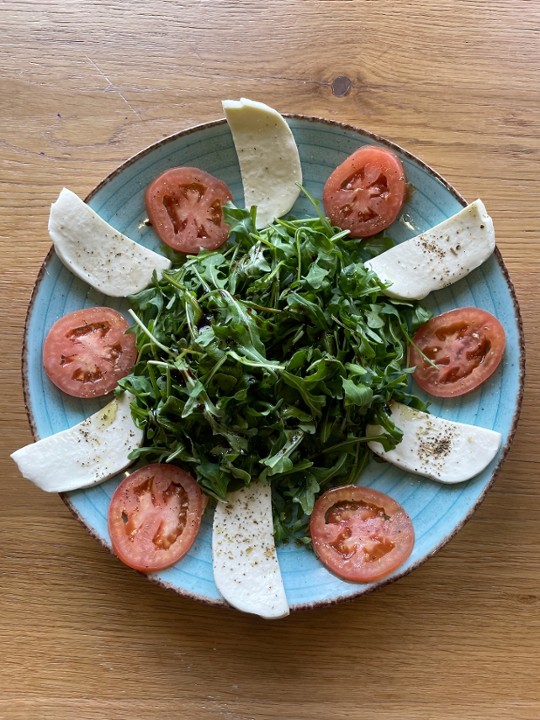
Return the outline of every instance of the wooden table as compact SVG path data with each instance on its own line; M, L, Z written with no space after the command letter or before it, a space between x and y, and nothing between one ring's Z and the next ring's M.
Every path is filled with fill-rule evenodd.
M0 718L7 720L174 718L240 720L380 718L386 720L486 719L537 720L540 716L540 528L539 433L540 371L538 367L540 274L538 262L540 94L540 4L534 0L426 0L422 2L351 0L192 0L110 3L100 0L5 0L1 8L1 203L2 207L1 342L2 353L0 526L1 578ZM313 114L355 124L393 139L435 167L469 199L481 197L494 217L500 249L514 281L522 311L530 360L520 427L504 469L474 517L438 555L409 576L375 594L335 607L298 613L274 623L181 598L154 585L123 566L82 530L58 497L46 495L21 478L8 454L31 440L21 389L20 358L25 312L35 278L51 243L46 228L50 203L63 184L83 196L102 178L142 147L186 127L221 116L221 99L244 96L262 100L283 112Z

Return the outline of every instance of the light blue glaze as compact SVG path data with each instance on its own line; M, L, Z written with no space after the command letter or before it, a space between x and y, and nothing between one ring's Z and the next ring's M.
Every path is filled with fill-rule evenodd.
M432 411L445 417L498 430L503 436L503 448L492 464L479 477L458 486L445 486L410 475L388 465L372 462L360 480L392 495L412 517L416 534L415 548L409 560L390 580L405 574L440 548L468 518L488 488L510 442L517 419L522 380L521 334L517 307L510 284L496 256L459 283L428 298L425 302L435 313L460 306L477 305L498 316L507 331L507 349L501 367L485 385L461 399L432 401ZM221 121L173 136L135 157L98 187L88 202L107 221L133 239L159 252L161 246L152 229L142 224L146 216L143 199L144 188L160 172L175 165L194 165L214 174L230 185L236 204L243 205L242 187L237 159L228 125ZM81 421L105 402L70 399L51 385L41 368L41 346L48 329L62 315L79 307L106 304L126 312L127 303L102 296L71 275L52 253L43 267L28 316L24 362L30 416L39 437L47 436ZM354 129L308 118L288 119L300 150L306 189L319 199L324 182L334 167L363 143L386 141ZM396 241L402 241L454 214L464 204L445 182L422 163L399 149L413 192L402 215L389 231ZM278 549L288 599L292 608L329 602L362 594L374 586L348 584L331 575L309 551L291 545ZM213 603L222 601L212 578L211 545L211 518L205 517L201 534L187 557L171 569L156 574L155 578L182 593ZM118 482L119 477L94 488L70 493L65 498L93 534L109 546L106 518L109 500ZM311 212L308 202L301 197L294 209L295 213Z

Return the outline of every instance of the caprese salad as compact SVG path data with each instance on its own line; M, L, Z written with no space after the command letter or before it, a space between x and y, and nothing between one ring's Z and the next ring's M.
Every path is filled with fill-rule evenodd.
M74 427L21 448L12 455L22 474L45 491L64 492L102 482L133 464L135 469L118 485L110 503L108 525L113 550L124 563L147 574L177 563L193 545L209 498L214 506L212 553L215 584L231 606L267 617L283 617L288 611L275 542L308 542L327 569L350 582L372 582L391 573L407 559L414 545L414 528L405 510L384 493L357 484L371 452L409 472L446 483L463 482L480 473L499 452L500 433L435 417L411 390L411 381L433 396L454 397L471 391L494 374L504 354L505 332L498 320L480 308L458 308L434 318L418 302L428 294L457 281L485 261L496 247L493 223L480 199L432 229L396 246L385 233L406 203L407 179L399 157L383 147L367 145L358 149L328 176L320 202L312 197L313 216L304 218L287 217L302 189L302 167L294 137L284 118L269 106L245 99L223 102L240 163L247 209L237 208L225 182L195 167L171 168L151 182L144 195L148 218L159 238L176 253L177 262L142 247L105 222L72 192L64 188L50 210L49 231L58 257L77 276L106 295L130 298L132 324L110 307L83 308L59 319L49 331L43 349L43 366L50 380L63 392L82 398L114 396L104 408Z

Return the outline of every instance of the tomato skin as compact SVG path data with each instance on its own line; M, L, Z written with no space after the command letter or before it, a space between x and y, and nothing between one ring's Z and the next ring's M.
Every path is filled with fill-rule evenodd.
M350 485L328 490L317 499L310 519L310 531L313 547L321 562L333 573L350 582L369 583L387 576L406 561L413 549L415 536L412 522L403 508L391 497L372 488Z
M506 339L504 328L494 316L482 309L470 307L452 310L432 318L415 333L409 353L409 365L417 367L412 377L420 387L433 396L442 397L457 397L472 391L486 381L497 369L504 354ZM422 352L439 366L434 367L424 359Z
M184 556L192 546L198 534L205 505L205 497L195 479L188 473L173 464L156 463L140 467L122 481L112 496L108 513L108 525L113 551L123 563L143 573L154 572L171 566Z
M323 189L323 204L326 212L332 223L340 228L349 230L351 237L364 238L372 236L384 230L392 224L397 217L403 205L407 189L407 183L403 166L398 157L391 151L378 146L364 145L342 162L331 174L327 180Z
M196 254L202 249L213 250L222 245L228 238L228 227L223 218L223 205L232 198L232 193L225 183L205 171L191 167L178 167L167 170L151 182L145 193L145 204L151 224L160 239L175 250L183 253Z
M104 396L114 389L118 381L129 373L137 358L135 335L125 333L130 326L126 319L118 312L108 307L93 307L77 310L67 314L54 323L48 333L43 346L43 363L44 369L49 378L60 390L74 397L87 398Z

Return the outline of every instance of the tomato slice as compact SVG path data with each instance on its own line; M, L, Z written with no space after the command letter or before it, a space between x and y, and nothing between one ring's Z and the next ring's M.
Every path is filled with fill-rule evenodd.
M145 573L161 570L174 564L189 551L199 531L205 503L203 494L196 480L189 474L175 465L156 463L139 468L122 481L112 496L108 513L108 527L114 553L128 566Z
M366 583L381 579L403 564L410 554L414 544L414 530L411 520L403 508L389 496L372 488L350 485L329 490L319 497L315 504L310 523L310 532L314 550L323 564L342 579L353 582Z
M107 307L93 307L74 311L60 318L51 328L45 340L43 348L43 366L48 377L59 389L72 396L84 398L104 396L114 389L119 379L127 375L137 359L135 335L125 333L129 326L127 320L117 311Z
M407 184L404 168L398 157L392 151L377 146L365 145L353 153L334 170L327 180L323 189L323 204L326 212L332 223L340 228L349 230L351 237L364 238L377 234L391 225L397 217L405 200Z
M420 387L433 396L442 397L456 397L469 392L483 383L495 372L501 361L505 350L506 338L504 328L496 318L486 311L478 308L469 307L456 309L432 318L415 333L409 353L409 364L416 367L413 377ZM426 356L434 365L427 361Z
M191 167L176 167L168 170L156 178L147 188L145 195L146 207L150 221L160 239L175 250L185 253L196 254L202 249L212 250L222 245L228 238L228 227L223 218L223 205L232 198L232 193L225 183L205 171Z

